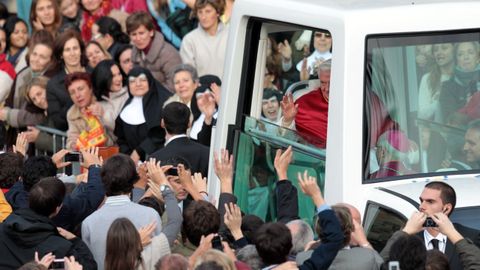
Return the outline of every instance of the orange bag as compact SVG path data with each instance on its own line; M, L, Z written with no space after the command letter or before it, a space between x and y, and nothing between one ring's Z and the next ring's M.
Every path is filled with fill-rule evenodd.
M88 126L88 130L83 130L80 134L77 140L76 145L77 150L78 150L90 147L95 147L102 146L106 143L107 139L104 129L101 123L97 117L93 115L88 111L84 118L86 121Z

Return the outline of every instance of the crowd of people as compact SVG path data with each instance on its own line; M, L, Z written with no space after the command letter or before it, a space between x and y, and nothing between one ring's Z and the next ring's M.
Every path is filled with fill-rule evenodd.
M70 164L62 159L69 151L64 149L50 157L42 155L25 158L28 143L24 135L19 135L13 151L0 154L0 172L2 191L0 195L0 269L46 269L55 265L67 269L325 269L388 269L389 265L399 265L401 269L480 269L480 233L476 230L451 222L449 216L454 212L457 198L454 189L443 181L428 182L420 195L419 211L414 213L403 228L394 234L379 254L369 242L362 226L361 216L356 207L347 203L340 203L330 206L326 203L316 179L306 172L298 175L298 185L303 193L309 197L317 209L314 229L306 222L298 217L298 192L292 180L286 178L293 154L292 147L276 152L274 163L277 176L276 195L277 221L267 223L257 216L243 213L237 205L233 190L234 158L225 150L215 153L214 170L220 182L220 194L217 208L206 190L207 179L202 176L202 154L194 154L206 150L200 143L187 154L179 154L180 150L163 148L150 159L139 166L126 154L116 154L103 161L98 148L81 149L83 164L86 171L77 183L64 183L57 174L58 169ZM190 122L190 111L185 104L174 102L166 105L162 123L168 136L174 137L171 143L183 139Z
M67 133L65 148L77 151L87 146L118 147L120 152L130 155L135 162L142 161L165 144L165 133L160 123L163 107L170 102L182 102L192 110L194 131L188 134L208 146L210 130L217 112L228 31L228 23L234 1L203 0L199 1L185 1L182 5L166 2L157 7L147 7L152 1L137 5L132 1L67 1L41 0L32 2L28 19L9 13L2 4L0 36L2 41L0 49L2 81L0 119L2 123L1 142L9 148L14 144L16 135L23 132L31 146L29 154L34 153L33 148L52 154L58 150L52 148L53 137L36 127L41 125ZM176 32L175 24L158 27L151 15L150 9L163 11L160 17L154 17L159 25L162 18L165 22L172 16L187 16L190 32L174 33L186 40L180 45L165 37L163 32Z

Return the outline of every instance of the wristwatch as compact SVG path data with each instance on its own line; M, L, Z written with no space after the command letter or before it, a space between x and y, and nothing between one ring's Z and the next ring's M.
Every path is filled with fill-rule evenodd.
M168 185L167 185L160 185L160 191L163 192L171 189L170 188Z

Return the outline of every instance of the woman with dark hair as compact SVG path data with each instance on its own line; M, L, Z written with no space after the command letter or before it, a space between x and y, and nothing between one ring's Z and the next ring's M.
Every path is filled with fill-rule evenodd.
M73 150L78 150L90 147L103 146L111 146L114 144L113 137L110 131L104 128L102 116L92 110L92 107L96 104L96 99L93 93L90 76L90 74L83 72L73 72L75 73L68 74L65 79L65 85L72 100L73 104L67 113L68 126L66 148Z
M455 66L454 61L455 60L454 53L454 43L442 43L440 44L433 44L431 51L435 60L430 69L431 71L422 76L419 87L418 106L418 117L422 119L440 121L439 108L439 98L442 88L442 84L450 79L454 71Z
M15 16L10 16L6 21L4 27L6 34L6 46L5 51L7 54L7 60L14 66L17 73L21 70L27 66L26 60L26 56L28 52L27 48L29 35L28 34L28 27L25 21Z
M69 29L59 35L55 41L54 54L59 64L59 71L52 77L47 86L48 114L52 119L56 129L65 131L69 128L66 120L67 110L73 105L72 101L66 89L64 80L66 75L75 72L85 72L87 61L85 54L85 46L79 33L73 29Z
M128 44L124 44L126 45L120 45L115 55L114 54L114 59L117 64L120 68L124 81L124 85L127 85L127 75L132 68L133 68L132 55L132 45Z
M159 259L170 253L168 241L164 234L162 233L152 238L152 242L144 249L142 246L141 236L131 221L127 218L118 218L113 222L108 231L106 245L106 254L104 268L106 270L130 270L134 269L141 270L154 269L154 266Z
M36 31L44 29L48 31L51 35L55 37L57 35L62 23L62 19L57 0L33 0L32 3L30 13L30 21L32 25L34 31Z
M135 65L141 66L150 70L154 78L167 88L169 91L174 92L174 89L172 81L172 72L175 67L183 62L180 55L176 49L166 41L162 33L156 31L154 23L149 13L143 12L136 12L128 17L126 22L127 32L130 37L133 46L131 59Z
M142 67L135 67L128 73L128 87L130 96L116 121L114 134L117 136L117 144L119 145L121 153L129 154L134 161L144 160L147 155L162 147L165 139L165 132L160 126L163 104L168 99L171 94L153 77L149 70Z
M276 90L274 89L269 88L265 88L263 92L262 105L261 119L272 123L277 124L277 123L282 115L281 113L280 102L282 99L282 94Z
M110 55L115 56L121 44L130 44L130 39L128 35L122 31L121 25L114 19L108 16L104 16L99 18L92 27L92 40L95 40L102 45L102 47L110 53Z
M7 19L10 15L8 9L5 5L6 4L0 3L0 27L1 29L4 25Z
M105 270L119 270L136 269L142 267L143 269L143 261L141 257L141 253L143 249L140 236L134 225L126 218L117 218L111 225L108 231L106 244L106 248L105 265L104 263Z
M129 98L127 87L123 85L123 77L117 64L112 60L104 60L99 63L92 72L92 80L94 95L98 101L98 105L102 106L103 114L104 126L113 133L115 126L115 121L128 98Z
M9 93L14 80L16 76L16 73L14 68L11 64L7 59L6 55L4 52L6 45L6 33L4 29L0 27L0 80L2 83L0 86L0 103L4 102Z

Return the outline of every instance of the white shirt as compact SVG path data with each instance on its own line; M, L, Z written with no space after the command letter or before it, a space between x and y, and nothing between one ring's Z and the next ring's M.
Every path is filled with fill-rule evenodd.
M430 234L427 230L424 230L424 239L427 250L431 250L433 249L433 245L429 242L433 239L438 239L439 241L439 251L442 251L440 252L445 253L446 242L447 240L447 236L440 233L435 237Z
M165 146L169 143L175 139L184 137L188 137L187 136L186 134L178 134L180 135L175 135L171 137L165 142L164 146Z

